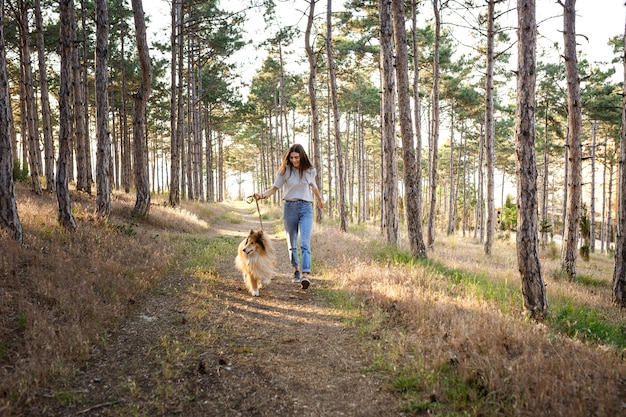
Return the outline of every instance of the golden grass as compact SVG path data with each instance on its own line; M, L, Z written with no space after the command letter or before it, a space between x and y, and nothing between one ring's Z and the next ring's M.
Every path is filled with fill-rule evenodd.
M408 412L442 415L563 416L616 415L623 411L626 392L626 373L620 348L567 336L547 322L540 325L527 320L522 307L514 241L497 240L491 257L484 257L482 244L460 236L438 236L434 250L428 252L429 262L396 262L375 257L384 247L378 226L360 226L346 235L329 223L315 226L312 239L314 280L325 281L319 288L345 295L347 302L337 308L350 310L344 316L354 318L364 350L369 353L370 370L381 372L404 400ZM163 198L155 196L148 220L132 221L133 195L115 194L111 222L99 222L93 214L94 197L73 193L74 211L79 227L75 234L65 233L57 224L55 195L34 196L25 186L17 184L18 208L24 228L24 247L0 234L0 415L18 412L20 406L36 400L30 394L53 381L59 386L73 375L95 345L106 343L109 332L125 319L164 275L178 269L180 262L192 262L183 267L193 271L194 262L208 264L205 259L188 259L180 255L187 239L201 237L217 220L238 222L227 205L185 202L184 209L168 209ZM554 279L560 263L549 246L541 254L543 276L551 307L567 301L596 310L607 321L625 323L626 313L611 305L612 260L594 253L589 263L578 261L578 273L597 285ZM193 284L188 290L189 302L196 307L189 319L201 321L213 295L206 283L217 278L212 270L196 268L201 284ZM162 373L187 353L176 341L164 337L156 349L163 354ZM279 219L281 210L266 204L261 206L263 219ZM218 330L189 334L192 340L219 338ZM473 277L505 289L488 295ZM126 385L130 398L142 396L133 380ZM433 262L459 274L458 282L437 269ZM158 385L159 396L171 397L171 385ZM214 240L215 249L204 255L220 258L219 241ZM231 247L234 236L224 235L224 245ZM248 205L250 214L257 217L256 205ZM278 221L274 232L280 236L281 228ZM232 263L232 258L221 256L223 262Z
M133 308L148 290L155 286L174 260L176 234L192 231L200 232L208 228L206 221L190 211L170 209L156 204L151 208L152 215L145 221L134 221L130 215L134 201L131 195L114 194L111 222L100 222L94 215L94 197L73 192L73 212L79 227L74 234L66 233L58 224L56 218L57 208L55 195L36 196L22 184L17 184L18 211L24 230L23 247L0 233L2 248L0 255L0 378L0 414L8 413L31 401L30 393L54 380L61 381L75 372L74 365L87 358L93 345L106 342L107 335Z
M377 369L387 371L395 381L408 381L411 388L404 392L407 410L449 414L525 416L548 415L585 416L590 415L609 415L624 409L626 371L620 348L587 343L567 337L550 327L549 323L537 324L526 320L521 303L514 302L517 296L521 301L521 290L514 241L497 241L491 257L485 257L482 244L457 236L437 237L435 249L428 253L429 259L470 276L475 273L495 283L508 282L513 288L511 300L485 300L467 284L458 285L419 261L396 265L372 262L371 248L381 248L379 232L374 227L370 231L370 244L362 237L339 234L336 230L325 227L317 235L316 258L324 274L336 278L339 289L359 294L364 303L364 342L373 352ZM589 287L578 283L555 281L548 276L545 269L558 268L558 262L541 255L548 301L565 298L601 311L605 319L624 323L625 312L611 305L611 285ZM578 262L578 272L610 284L613 263L602 255L592 255L591 263ZM502 303L513 305L502 309Z

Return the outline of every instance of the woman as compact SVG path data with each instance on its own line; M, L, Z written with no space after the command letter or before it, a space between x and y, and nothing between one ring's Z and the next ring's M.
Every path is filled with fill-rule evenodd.
M310 161L302 145L294 144L283 155L282 162L273 186L264 192L254 194L255 199L267 198L277 192L279 188L283 187L283 197L284 203L283 218L291 264L295 269L293 282L301 284L302 289L307 289L310 284L311 258L310 241L313 223L313 193L316 197L318 209L324 209L324 203L315 180L316 170ZM302 255L302 267L300 272L298 251ZM298 232L300 236L300 246L298 249Z

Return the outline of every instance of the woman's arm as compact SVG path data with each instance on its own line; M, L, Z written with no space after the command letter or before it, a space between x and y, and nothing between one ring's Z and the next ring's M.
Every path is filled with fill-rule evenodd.
M318 188L312 188L313 192L317 200L317 205L319 209L323 209L324 207L324 202L320 192Z
M269 197L276 193L278 190L279 189L273 186L268 190L267 190L262 193L254 193L254 198L258 200L259 199L264 199Z

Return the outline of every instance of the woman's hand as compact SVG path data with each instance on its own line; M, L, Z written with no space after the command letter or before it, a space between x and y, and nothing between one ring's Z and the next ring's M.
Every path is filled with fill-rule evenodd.
M256 200L264 198L262 195L263 194L255 193L254 192L253 196Z
M317 205L320 210L324 208L324 204L323 200L319 199L317 199Z

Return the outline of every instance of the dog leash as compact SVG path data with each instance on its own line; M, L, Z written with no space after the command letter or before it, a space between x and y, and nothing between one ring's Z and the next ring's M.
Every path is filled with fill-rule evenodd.
M246 198L246 202L249 204L251 204L253 200L256 202L256 206L258 215L259 215L259 219L261 227L261 230L264 230L263 226L262 217L260 211L258 200L259 199L255 199L253 195L251 195Z

